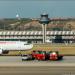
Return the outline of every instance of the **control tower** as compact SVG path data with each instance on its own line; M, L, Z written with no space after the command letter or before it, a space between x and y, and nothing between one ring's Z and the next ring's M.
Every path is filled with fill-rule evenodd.
M50 21L48 17L48 14L47 13L43 13L42 15L41 13L41 17L39 21L39 22L42 26L43 38L43 43L47 42L46 41L46 27Z

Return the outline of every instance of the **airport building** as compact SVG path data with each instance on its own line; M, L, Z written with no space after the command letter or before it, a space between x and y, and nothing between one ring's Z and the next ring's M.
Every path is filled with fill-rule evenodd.
M6 40L10 41L9 40L13 41L17 40L15 41L19 40L24 41L28 41L34 43L42 43L43 41L43 35L42 31L0 31L0 41ZM46 42L49 43L75 43L75 31L47 31L46 34Z

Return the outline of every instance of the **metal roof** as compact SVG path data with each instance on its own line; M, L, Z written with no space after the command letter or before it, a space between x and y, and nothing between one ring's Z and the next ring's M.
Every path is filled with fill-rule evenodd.
M14 36L19 35L42 35L44 33L41 31L0 31L0 35L16 35ZM75 35L75 31L47 31L46 35L68 35L66 36L71 35Z

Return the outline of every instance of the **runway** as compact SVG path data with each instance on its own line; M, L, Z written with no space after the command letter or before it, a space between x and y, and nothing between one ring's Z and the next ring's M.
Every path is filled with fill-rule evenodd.
M63 60L61 61L36 61L38 60L32 61L24 61L23 63L20 56L0 56L0 75L75 75L75 56L65 56Z
M9 62L14 63L27 63L25 62L29 63L33 63L31 62L37 63L35 62L40 63L38 62L42 63L40 62L45 63L75 63L75 56L65 56L64 55L63 60L59 61L49 61L51 60L47 61L39 61L35 60L31 61L30 59L30 61L26 61L22 62L22 57L20 56L0 56L0 63L11 63Z

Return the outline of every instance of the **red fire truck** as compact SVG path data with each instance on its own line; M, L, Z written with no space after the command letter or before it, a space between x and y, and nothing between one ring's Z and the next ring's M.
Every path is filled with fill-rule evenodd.
M39 51L34 51L32 52L32 56L34 59L41 60L46 60L46 51L41 51L37 50Z
M60 55L58 51L48 51L50 52L42 51L34 51L32 52L32 56L34 59L41 60L62 60L63 56L64 55Z
M49 54L49 60L62 60L63 56L64 55L60 55L58 51L50 51Z

